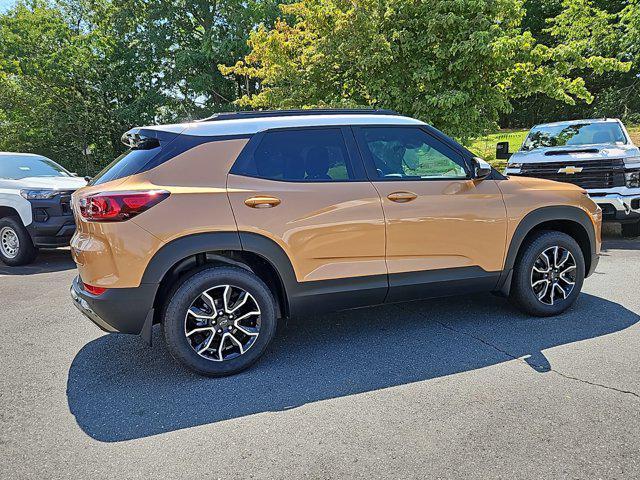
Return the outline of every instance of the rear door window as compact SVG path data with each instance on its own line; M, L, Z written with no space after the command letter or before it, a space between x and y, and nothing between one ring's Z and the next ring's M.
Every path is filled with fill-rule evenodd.
M341 128L311 128L309 129L292 129L269 131L264 134L253 151L240 157L232 169L231 173L273 180L301 182L346 181L361 179L365 176L361 165L359 169L351 160Z

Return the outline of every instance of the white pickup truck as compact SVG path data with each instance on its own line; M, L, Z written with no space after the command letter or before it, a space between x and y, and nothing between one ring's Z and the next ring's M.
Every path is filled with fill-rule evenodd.
M75 225L70 205L70 196L73 191L86 185L86 180L78 177L48 158L33 154L0 152L0 260L8 265L14 266L29 263L35 258L39 247L51 248L68 245L69 241L75 230Z
M589 195L603 210L603 221L621 222L623 235L627 237L636 237L640 235L640 149L634 145L621 121L617 119L592 119L559 122L537 125L531 129L519 150L513 154L509 153L509 142L498 143L496 149L496 157L509 160L504 174L537 177L575 184L585 189Z

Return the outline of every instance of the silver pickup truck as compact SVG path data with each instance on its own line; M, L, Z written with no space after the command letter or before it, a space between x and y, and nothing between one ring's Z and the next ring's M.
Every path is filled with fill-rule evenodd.
M623 235L627 237L636 237L640 235L640 149L634 145L621 121L617 119L591 119L560 122L536 125L532 128L518 151L511 155L508 142L497 143L496 158L509 160L504 174L537 177L575 184L585 189L589 195L603 210L603 221L621 222Z

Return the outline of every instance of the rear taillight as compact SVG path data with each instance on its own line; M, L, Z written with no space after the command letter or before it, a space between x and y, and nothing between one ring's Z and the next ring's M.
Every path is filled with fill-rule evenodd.
M169 192L158 190L143 191L117 192L110 193L108 192L91 195L79 199L78 204L79 210L82 217L90 221L101 222L116 222L125 221L147 210L165 199L169 196Z
M87 284L86 283L82 283L82 288L87 292L93 295L99 296L100 295L104 293L107 289L103 287L99 287Z

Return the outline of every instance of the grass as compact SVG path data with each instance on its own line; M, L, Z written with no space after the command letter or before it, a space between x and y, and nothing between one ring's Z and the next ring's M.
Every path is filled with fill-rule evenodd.
M495 151L496 143L503 141L509 141L510 145L510 151L513 152L519 149L529 130L505 130L472 140L465 145L470 151L489 162L499 171L503 171L506 164L506 160L497 160L495 157ZM627 126L627 129L634 144L640 146L640 125L635 126Z
M513 152L520 148L529 130L505 130L472 140L465 145L470 151L489 162L493 166L501 172L504 168L507 162L504 160L498 160L495 158L496 144L503 141L508 141L510 145L510 151Z

